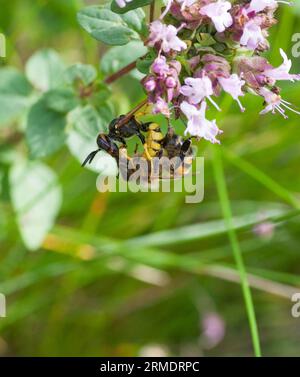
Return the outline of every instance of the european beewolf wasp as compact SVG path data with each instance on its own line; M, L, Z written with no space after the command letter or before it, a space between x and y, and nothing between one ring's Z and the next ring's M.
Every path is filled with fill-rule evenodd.
M90 153L82 164L84 167L87 163L91 163L98 152L103 150L115 158L119 166L120 157L127 159L128 161L127 165L128 171L127 177L133 174L136 171L128 166L129 162L133 159L127 153L126 140L133 136L137 136L143 145L144 151L141 155L135 153L135 157L144 157L148 162L150 176L152 171L152 161L155 157L159 158L166 157L171 160L177 157L177 165L172 167L172 176L179 176L187 174L188 171L192 164L194 156L190 138L185 140L182 137L176 134L172 126L169 125L167 135L163 134L158 124L151 122L140 122L134 114L145 105L145 101L126 115L122 115L110 122L109 127L108 134L99 134L97 138L98 149ZM123 144L119 148L116 142Z

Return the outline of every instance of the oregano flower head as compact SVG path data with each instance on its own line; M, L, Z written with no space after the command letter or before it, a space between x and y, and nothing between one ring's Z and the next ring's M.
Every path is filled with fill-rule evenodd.
M174 116L176 118L183 117L187 119L186 133L197 137L201 137L213 143L219 143L217 136L221 133L215 121L206 119L206 109L212 106L221 111L217 98L224 92L232 96L242 112L246 110L242 97L247 93L262 97L265 106L260 113L277 112L287 119L287 110L297 113L289 102L281 98L277 82L283 80L295 81L300 79L300 75L290 73L292 62L281 48L280 51L283 61L279 67L274 67L260 54L269 49L268 30L276 23L275 12L280 3L291 5L290 1L262 0L169 0L160 18L149 25L149 35L146 44L156 55L149 72L142 82L148 97L149 103L153 104L153 113L163 113L167 118Z

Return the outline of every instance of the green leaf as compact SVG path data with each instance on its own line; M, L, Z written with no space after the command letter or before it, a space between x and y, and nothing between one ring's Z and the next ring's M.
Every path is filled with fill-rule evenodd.
M69 112L79 105L79 100L76 96L74 91L70 89L60 88L59 89L55 89L48 92L44 95L45 102L48 109L53 110L53 111L65 114Z
M108 75L112 74L128 65L147 53L147 49L141 41L131 41L125 46L121 46L113 47L104 54L101 60L101 69L104 74Z
M27 143L29 147L31 158L39 158L47 156L58 150L65 142L65 130L66 120L64 115L48 108L47 103L45 98L42 98L32 107L28 115L27 121L26 134Z
M87 65L79 63L77 63L67 68L67 69L64 75L65 79L67 83L72 85L78 81L82 82L85 86L87 86L91 84L96 80L97 76L97 72L95 68L91 65Z
M69 121L72 127L68 133L67 145L72 155L77 159L79 163L83 162L89 153L98 149L96 141L97 135L102 132L106 134L108 125L113 117L112 113L108 106L103 106L98 112L91 106L89 105L82 108L77 108L70 114ZM100 172L105 173L108 175L116 175L117 169L115 160L105 152L101 151L96 156L93 162L85 167L89 169L89 170L100 173Z
M146 57L138 59L136 65L137 69L142 73L144 74L148 74L149 72L149 70L154 60L154 57L149 54Z
M145 16L143 12L131 11L126 14L121 16L102 6L92 6L83 9L78 14L78 22L93 38L109 45L124 45L130 42L131 40L139 38L136 32L141 32L143 28L143 19Z
M90 104L91 104L96 107L94 108L101 109L111 95L111 91L107 84L101 82L97 82L94 87L94 92L89 99Z
M130 11L125 14L121 15L123 19L127 24L130 27L138 33L140 33L145 34L146 28L146 26L144 22L145 16L145 12L141 9L137 9Z
M111 121L112 117L111 113L108 109L108 114L103 112L101 115L97 112L95 108L89 105L78 108L73 111L70 115L69 122L77 132L81 133L85 138L89 139L93 138L95 140L98 133L103 132L107 132L107 124Z
M149 49L147 54L143 57L137 60L136 66L139 71L144 74L148 74L150 69L150 67L157 56L157 52L153 49Z
M199 43L195 43L194 46L197 50L198 51L207 52L205 53L210 53L214 54L216 52L213 47L207 46L205 47L203 46Z
M81 26L93 37L98 40L104 43L112 45L122 45L127 44L131 40L132 34L132 30L128 27L120 16L115 14L111 11L107 9L100 7L95 7L91 7L85 8L78 13L78 21Z
M87 139L80 133L74 130L69 133L67 143L69 149L71 153L76 159L81 165L83 162L90 153L98 149L95 139ZM85 168L94 172L104 174L108 176L117 176L117 165L115 159L108 154L104 151L100 151L95 157L92 163L85 166Z
M40 247L45 237L53 225L56 217L61 205L62 197L61 191L58 180L55 174L50 168L39 162L26 162L22 161L14 165L10 172L10 193L19 229L23 240L28 249L35 250Z
M206 47L211 46L215 44L216 44L216 40L208 33L200 33L196 35L196 38L199 43L201 47Z
M60 85L63 75L65 69L64 65L56 51L49 49L44 49L34 54L28 61L25 69L26 75L28 79L32 84L36 88L44 92L45 91L52 89Z
M127 3L125 7L122 8L117 4L115 0L113 0L111 6L111 10L116 13L121 14L127 13L128 11L133 10L137 8L143 7L148 5L152 3L153 0L134 0L129 3Z
M300 3L295 1L296 2L293 2L291 9L293 11L295 12L293 13L300 14Z
M30 105L31 101L29 97L32 90L32 88L27 80L23 74L13 68L8 67L0 69L0 124L8 123L14 120Z

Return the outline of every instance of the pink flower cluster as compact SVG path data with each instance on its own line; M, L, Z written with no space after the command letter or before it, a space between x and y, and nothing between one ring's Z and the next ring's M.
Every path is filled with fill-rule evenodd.
M181 64L176 60L170 60L168 63L165 56L161 55L156 58L151 67L151 71L149 75L144 79L143 84L145 89L148 94L148 98L150 102L154 104L153 113L161 113L170 118L170 113L168 105L173 99L179 96L180 92L180 86L179 75L181 71Z
M206 108L211 105L221 112L215 98L223 92L228 93L238 104L241 111L245 111L241 98L248 92L262 97L266 106L260 114L277 111L286 118L286 109L295 112L290 103L281 98L280 90L275 84L281 80L300 81L300 75L290 74L291 62L283 50L279 50L284 62L276 69L264 58L259 55L270 47L267 40L269 28L276 23L274 13L280 3L291 4L287 1L271 0L238 0L230 2L225 0L169 0L160 18L151 23L149 37L145 44L158 55L151 65L149 74L143 79L143 84L148 96L149 102L153 104L153 113L161 113L170 119L173 108L176 119L183 114L187 120L186 134L203 138L213 143L219 143L217 136L221 133L215 121L206 119Z

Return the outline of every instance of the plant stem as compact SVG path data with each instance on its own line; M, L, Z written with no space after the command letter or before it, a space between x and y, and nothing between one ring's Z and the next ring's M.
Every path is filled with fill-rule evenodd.
M150 5L150 10L149 23L153 22L154 18L155 10L155 0L153 0L151 4Z
M215 147L213 150L214 153L213 158L213 165L216 182L224 219L227 227L229 239L232 247L235 261L239 274L248 318L250 327L254 351L256 356L261 356L260 341L252 297L245 266L243 259L242 254L236 233L234 229L234 224L233 224L231 208L227 190L222 161L219 148Z
M124 75L128 73L135 68L136 68L136 61L129 64L117 72L106 78L104 82L107 84L111 84L112 83ZM154 20L155 10L155 0L153 0L150 6L149 23L150 23Z
M213 149L213 168L222 211L233 253L238 272L240 277L241 285L247 313L255 356L260 357L261 353L260 343L258 329L252 296L245 266L237 235L234 226L231 208L225 178L221 152L219 147L215 146ZM222 113L218 113L215 120L219 121L222 115L223 120L230 109L233 99L229 96L225 96L221 105Z
M111 84L112 83L124 75L128 73L136 67L136 61L134 61L110 76L106 78L104 82L107 84Z

